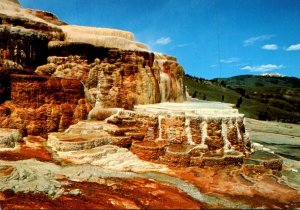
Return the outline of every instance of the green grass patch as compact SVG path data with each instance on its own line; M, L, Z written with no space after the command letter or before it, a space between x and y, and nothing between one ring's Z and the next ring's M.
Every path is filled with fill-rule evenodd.
M224 79L225 78L210 80L201 79L187 75L186 74L184 82L187 87L190 96L203 100L212 101L219 101L236 105L240 113L244 113L245 117L262 120L267 120L294 123L300 123L300 80L296 78L291 78L287 77L279 78L245 75ZM256 84L261 83L260 86Z

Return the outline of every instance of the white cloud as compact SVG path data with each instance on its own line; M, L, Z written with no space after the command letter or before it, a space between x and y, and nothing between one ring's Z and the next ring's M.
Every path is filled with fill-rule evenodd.
M264 46L263 44L262 49L267 50L273 50L273 51L278 49L278 46L275 44L267 44L265 45Z
M291 45L285 50L290 51L299 51L300 49L300 44L294 44L296 45Z
M238 62L240 59L235 57L230 57L232 58L225 59L221 59L220 62L223 63L227 64L234 63Z
M169 37L162 37L158 39L155 41L155 44L160 45L166 45L172 42L171 38Z
M180 48L186 47L192 45L192 43L184 43L182 44L178 44L177 47Z
M217 67L217 65L213 64L208 67L213 68Z
M244 46L250 46L255 44L256 42L268 40L272 38L273 37L275 37L275 35L271 35L267 34L268 35L264 35L253 37L251 37L244 41Z
M240 69L245 70L247 70L253 72L264 72L271 71L279 69L281 69L285 66L281 65L267 64L266 65L254 66L245 66L242 68Z

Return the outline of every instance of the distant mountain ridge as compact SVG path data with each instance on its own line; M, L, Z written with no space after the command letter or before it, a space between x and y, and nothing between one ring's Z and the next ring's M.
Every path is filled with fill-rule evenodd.
M253 88L258 87L256 88L266 87L287 88L300 88L300 79L295 77L278 76L274 76L274 74L267 74L263 75L242 75L226 78L216 78L211 81L216 81L220 83L223 81L223 83L226 83L226 86L229 86L233 88L238 87L242 87Z
M268 120L295 123L300 123L300 79L293 77L286 77L254 75L241 75L228 78L217 78L210 80L199 78L189 75L185 75L185 84L190 95L193 97L203 100L214 101L218 101L235 104L241 113L245 114L246 117L262 120Z

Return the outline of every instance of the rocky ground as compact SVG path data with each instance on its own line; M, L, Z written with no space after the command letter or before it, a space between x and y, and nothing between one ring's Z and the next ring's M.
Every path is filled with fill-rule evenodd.
M179 208L183 209L208 208L293 208L300 207L299 161L284 158L284 166L282 171L276 174L270 171L259 173L253 173L249 168L237 166L230 166L225 168L215 167L208 167L204 168L194 167L174 168L163 165L142 161L130 155L126 155L126 149L104 155L102 165L81 164L77 165L58 160L56 153L47 147L43 138L30 136L24 139L25 141L15 149L2 149L0 153L0 201L2 209L66 209L83 208L90 209L113 208ZM286 143L297 145L298 141L296 125L260 122L248 119L246 121L253 140L262 144L265 142L265 150L270 142L268 138L261 138L268 136L265 130L272 131L280 137L288 133L290 138L287 138ZM282 143L277 139L273 138L272 148L279 148ZM112 164L119 166L113 169ZM274 147L275 142L278 146Z

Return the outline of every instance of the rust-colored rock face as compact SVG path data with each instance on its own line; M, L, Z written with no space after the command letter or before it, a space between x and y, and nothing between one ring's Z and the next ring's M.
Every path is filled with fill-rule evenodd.
M83 82L87 90L87 96L91 104L100 103L102 108L117 107L128 109L132 109L134 105L141 104L149 104L163 102L181 102L184 100L183 93L183 69L176 61L176 59L161 55L159 57L150 52L125 51L113 49L99 48L94 48L88 56L84 54L88 51L83 52L79 52L74 49L81 49L82 44L78 45L75 44L60 48L55 47L56 54L61 54L68 57L50 56L46 65L37 68L36 73L42 75L51 75L56 77L65 78L77 79ZM82 53L82 56L75 55L75 53ZM88 45L83 45L89 48ZM88 60L95 59L92 61Z
M5 0L0 7L5 10L0 12L0 63L4 60L8 60L13 61L20 65L25 69L29 69L32 71L38 66L46 63L48 52L48 42L52 40L62 40L64 35L63 36L62 30L54 25L62 25L63 23L57 20L57 18L49 13L40 11L26 10L22 17L14 16L19 14L16 12L24 10L17 4L7 3ZM13 11L9 10L13 9Z
M8 1L1 2L0 21L0 101L0 127L20 129L24 135L39 135L46 136L48 132L62 131L80 120L87 119L91 106L95 107L94 112L111 107L121 107L127 109L133 109L133 105L140 104L157 103L163 101L183 101L183 71L175 59L167 56L159 55L159 63L156 56L152 52L145 51L146 47L134 42L133 36L130 32L97 29L94 33L92 28L74 28L87 37L89 33L105 37L108 32L118 40L127 39L122 45L122 49L109 48L91 44L86 38L82 37L83 43L72 42L71 38L67 36L65 30L74 30L61 27L66 24L50 13L41 11L29 10L22 9L18 2ZM126 50L126 43L131 44L133 49L140 49L144 51ZM3 7L8 9L2 11Z
M46 16L50 19L51 14L40 12L35 12L27 10L22 9L17 1L0 1L0 70L0 104L10 99L10 81L9 74L32 74L36 67L47 62L48 52L48 42L51 40L61 40L63 36L62 30L54 26L47 23L36 16ZM52 20L56 20L54 16Z
M50 77L31 75L11 75L11 102L18 107L37 108L45 104L60 104L67 103L76 105L81 98L82 100L85 96L84 94L83 85L77 80L56 78L54 77Z
M78 80L73 80L31 75L11 75L11 101L8 101L0 106L0 127L20 129L24 135L38 135L47 136L47 132L62 131L66 129L71 125L81 120L86 119L91 107L85 100L83 86Z
M44 34L40 32L34 30L0 25L0 50L1 60L9 60L13 61L17 63L25 68L34 70L38 66L46 62L47 57L47 53L48 47L47 48L48 41L48 37Z
M58 17L53 14L49 12L36 10L32 10L28 9L27 11L34 16L35 16L44 20L49 23L60 26L61 25L66 25L66 23L58 19Z

